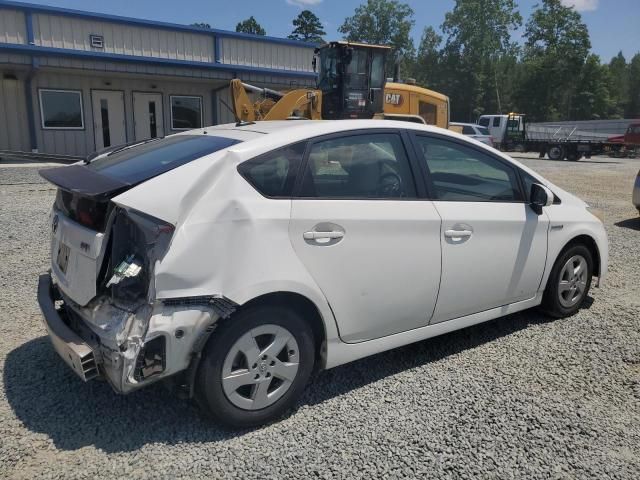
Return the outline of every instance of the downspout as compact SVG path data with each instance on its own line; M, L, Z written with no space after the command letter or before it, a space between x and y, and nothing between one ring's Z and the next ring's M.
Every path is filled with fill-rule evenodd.
M229 87L226 85L214 89L211 91L212 105L212 125L216 125L219 123L218 106L218 92Z
M31 55L31 67L27 75L25 82L25 97L27 113L29 140L32 153L38 153L38 148L36 132L33 97L32 92L32 81L36 74L39 67L39 62L37 58ZM27 42L30 46L35 44L33 28L32 13L26 10L25 15Z

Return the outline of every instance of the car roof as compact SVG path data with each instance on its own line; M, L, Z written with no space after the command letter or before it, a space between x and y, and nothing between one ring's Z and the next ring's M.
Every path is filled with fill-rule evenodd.
M263 121L240 123L232 123L206 127L179 133L178 135L220 134L222 136L245 137L242 139L258 138L264 135L290 133L296 137L301 136L309 137L352 130L371 129L407 129L418 130L455 135L453 132L438 127L411 122L388 120L285 120Z

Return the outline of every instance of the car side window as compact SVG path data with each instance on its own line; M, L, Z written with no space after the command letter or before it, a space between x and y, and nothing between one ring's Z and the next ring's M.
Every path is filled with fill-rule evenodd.
M430 137L416 136L419 154L426 162L429 178L434 190L432 194L437 200L467 202L522 202L516 169L487 154L454 142Z
M499 127L501 123L501 117L494 117L493 120L493 127Z
M311 146L299 196L307 198L356 198L360 199L375 198L383 199L394 198L416 198L416 191L408 159L400 135L393 133L375 133L342 137L316 142Z
M465 125L464 127L463 125L463 129L462 133L466 135L475 135L476 133L473 127Z
M242 163L238 167L239 173L257 190L262 194L269 197L291 197L298 172L300 167L306 146L306 142L301 142L278 149Z

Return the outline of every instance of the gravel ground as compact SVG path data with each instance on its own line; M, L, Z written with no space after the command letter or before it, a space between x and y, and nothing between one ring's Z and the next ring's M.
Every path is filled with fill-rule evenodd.
M48 212L54 193L28 164L11 167L0 164L0 287L0 478L226 477L233 478L356 478L421 476L431 478L640 478L640 220L629 199L639 161L602 158L576 163L526 159L527 164L604 211L610 242L610 272L605 288L592 291L594 303L572 318L554 321L532 310L378 355L316 375L295 412L276 424L252 431L226 432L205 420L190 402L177 399L158 385L124 397L116 396L105 383L81 383L54 353L44 332L35 298L36 276L48 267Z

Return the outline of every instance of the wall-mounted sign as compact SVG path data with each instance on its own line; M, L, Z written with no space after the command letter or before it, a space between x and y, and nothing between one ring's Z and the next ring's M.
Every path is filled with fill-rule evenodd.
M90 41L91 47L96 48L100 48L100 49L104 48L104 37L101 35L90 34Z

